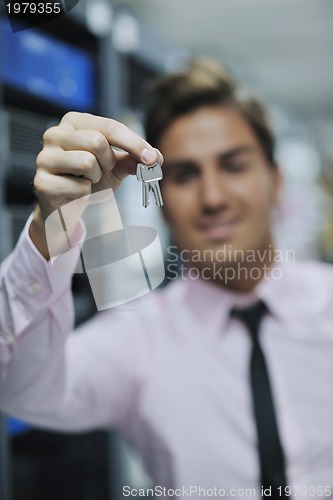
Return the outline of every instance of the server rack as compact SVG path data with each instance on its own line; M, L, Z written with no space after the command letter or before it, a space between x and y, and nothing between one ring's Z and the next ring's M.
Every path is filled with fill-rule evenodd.
M0 113L1 126L0 175L0 204L1 260L11 251L35 202L32 184L35 168L35 159L42 146L43 132L50 126L56 124L65 112L72 109L102 114L102 103L105 103L101 81L105 81L103 66L98 64L102 41L90 31L85 23L85 8L84 2L67 15L44 25L23 31L26 43L38 43L38 37L56 51L61 49L73 60L81 57L84 64L84 55L88 56L94 70L95 89L94 102L86 109L73 99L71 104L64 99L55 98L40 84L40 95L36 89L39 81L30 82L31 88L25 87L24 63L19 75L15 66L10 74L9 64L20 63L19 53L15 52L16 60L5 62L2 71ZM21 432L16 432L19 426L1 416L0 463L0 499L11 500L50 498L81 498L88 499L97 497L106 499L110 497L109 472L109 450L107 444L107 432L98 432L81 435L65 435L41 431L21 425ZM96 310L85 276L78 276L73 281L77 323L83 321ZM9 50L8 40L17 43L20 33L10 39L8 35L8 23L2 12L0 20L2 37L7 37L2 50ZM111 114L113 110L103 107L103 112ZM58 62L56 53L50 64ZM14 79L21 76L21 84ZM2 61L11 54L5 53ZM45 68L45 79L47 70L53 68Z
M66 436L34 431L9 438L5 419L0 417L0 496L1 500L14 500L48 498L80 498L89 500L97 497L101 500L122 498L122 486L126 479L126 453L122 442L117 433L92 433L80 436ZM169 61L185 54L163 40L140 19L135 18L141 33L138 47L125 51L117 45L112 30L100 37L90 29L86 22L88 0L83 0L66 16L38 28L42 33L70 46L89 53L96 63L96 100L90 112L119 119L128 111L133 112L140 121L142 111L141 90L150 77L167 69ZM58 122L61 116L71 108L50 98L38 96L0 81L0 120L1 124L0 177L0 233L9 235L7 239L0 238L0 261L11 251L35 202L32 187L36 156L41 148L42 135L46 128ZM25 487L27 483L15 481L27 466L27 452L32 446L39 457L43 457L45 446L52 452L44 457L44 466L56 467L56 457L63 457L67 453L67 461L73 460L72 466L62 469L63 475L80 477L80 487L66 485L65 489L59 489L53 482L53 491L44 489L52 487L52 479L44 468L44 475L49 483L30 484L30 494ZM87 280L82 275L74 279L73 286L76 309L77 323L83 321L96 310ZM93 481L87 481L84 490L80 489L90 463L81 460L84 454L98 454L100 460L94 460L94 473L99 477L103 477L103 484L97 488ZM126 186L119 196L120 208L126 205ZM114 9L115 22L124 14L129 15L128 11ZM29 472L30 478L37 474L32 465ZM58 475L58 483L64 483ZM2 12L0 22L4 17Z

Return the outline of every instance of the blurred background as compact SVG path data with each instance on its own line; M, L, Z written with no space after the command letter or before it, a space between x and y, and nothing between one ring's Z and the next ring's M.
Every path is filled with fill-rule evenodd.
M0 253L1 260L12 250L34 203L32 185L36 156L41 148L42 135L46 128L58 123L62 115L69 110L85 111L118 119L141 134L146 86L155 75L179 69L194 55L209 55L224 63L244 84L257 90L269 106L278 139L277 156L284 173L284 195L276 217L276 234L279 244L295 250L298 258L312 258L333 262L333 25L333 3L329 0L207 0L201 2L187 0L81 0L66 16L33 28L22 18L22 31L13 33L3 9L0 13ZM30 428L20 421L2 418L0 442L0 500L116 499L122 497L122 483L140 487L149 485L149 479L139 460L116 433L98 432L81 435L61 435ZM156 228L164 245L168 243L168 235L157 208L151 205L147 211L141 207L140 188L135 178L127 180L116 195L124 225L149 225ZM85 276L76 275L73 283L77 324L97 311Z

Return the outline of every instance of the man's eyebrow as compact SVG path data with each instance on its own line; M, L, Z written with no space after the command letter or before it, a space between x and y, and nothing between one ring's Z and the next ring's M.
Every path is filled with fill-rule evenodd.
M193 160L165 160L163 166L166 167L165 170L173 171L191 169L195 169L199 168L198 164ZM242 146L237 146L224 152L217 155L220 161L225 162L240 154L254 153L255 149L253 146L247 145L240 145Z
M229 150L218 155L220 160L224 162L229 160L238 155L242 154L253 153L255 150L255 148L251 146L247 145L241 145L243 146L238 146Z
M173 160L169 161L165 160L162 167L166 167L165 171L169 170L170 171L182 170L191 169L197 169L198 167L197 163L195 161L187 160Z

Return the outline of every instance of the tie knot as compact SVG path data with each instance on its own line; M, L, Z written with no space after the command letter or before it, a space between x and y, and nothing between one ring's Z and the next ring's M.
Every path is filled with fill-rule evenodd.
M247 327L251 334L254 339L257 339L259 330L260 323L267 311L267 306L262 300L258 300L257 302L250 306L245 308L240 308L236 307L232 308L231 312L231 316L237 318L244 323Z

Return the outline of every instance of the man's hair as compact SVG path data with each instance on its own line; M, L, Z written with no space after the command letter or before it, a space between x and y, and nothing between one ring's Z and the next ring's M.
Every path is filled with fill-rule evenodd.
M153 82L149 90L145 122L146 138L149 143L158 147L159 140L166 129L176 118L191 112L203 106L210 106L222 105L237 111L249 123L256 135L269 162L274 166L274 136L266 108L258 96L241 86L225 68L215 61L207 58L200 58L190 62L185 70L180 72L161 76Z

